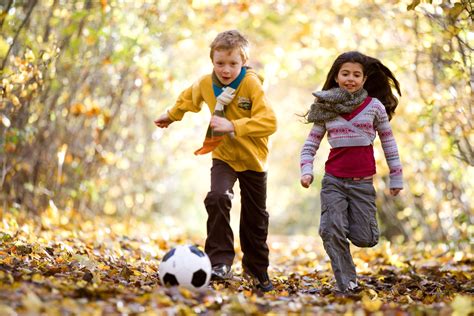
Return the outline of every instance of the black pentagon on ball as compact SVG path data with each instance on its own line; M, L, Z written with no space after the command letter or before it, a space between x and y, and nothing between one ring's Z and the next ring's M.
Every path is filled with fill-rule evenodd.
M189 246L190 251L200 257L204 257L205 255L206 254L195 246Z
M199 270L193 273L192 282L191 280L192 285L198 288L205 284L207 275L206 276L206 272L201 269L199 269Z
M165 255L162 260L164 262L166 261L173 256L176 250L174 247L173 250L172 248L169 252L168 251Z
M179 285L179 283L174 275L169 273L166 273L163 278L163 282L165 283L165 286L175 286Z

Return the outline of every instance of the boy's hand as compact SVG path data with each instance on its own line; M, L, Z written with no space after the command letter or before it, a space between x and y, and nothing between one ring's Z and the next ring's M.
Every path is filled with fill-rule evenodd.
M233 99L235 95L235 89L234 89L230 87L226 87L223 91L217 98L217 102L223 104L221 105L226 105L230 104Z
M167 128L173 121L169 118L168 113L164 113L157 119L154 122L157 127L163 128Z
M402 189L400 188L393 188L391 189L390 190L390 195L395 196L397 196Z
M234 125L230 121L225 118L219 116L213 115L211 119L210 126L217 132L229 133L234 132Z
M301 184L304 188L309 188L309 187L313 181L313 176L309 175L303 175L300 180Z

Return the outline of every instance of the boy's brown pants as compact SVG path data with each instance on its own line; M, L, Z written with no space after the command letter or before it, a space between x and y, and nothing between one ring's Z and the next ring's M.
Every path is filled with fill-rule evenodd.
M235 257L234 246L234 238L230 223L230 213L233 195L233 186L238 178L240 187L241 201L240 226L239 231L241 248L243 253L242 264L253 273L259 273L266 272L269 264L269 251L266 241L268 233L268 220L269 216L266 210L266 182L267 176L266 172L247 171L237 172L224 162L214 158L211 170L211 189L204 201L208 215L207 226L207 237L205 245L205 251L210 258L212 265L223 263L231 266Z

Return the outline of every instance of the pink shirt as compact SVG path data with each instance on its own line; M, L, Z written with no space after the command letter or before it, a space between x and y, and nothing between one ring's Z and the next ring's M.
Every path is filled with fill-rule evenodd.
M300 157L300 165L301 175L313 175L314 161L322 140L327 132L327 139L332 149L326 167L327 172L340 177L361 177L370 176L375 173L375 165L372 144L378 134L384 155L389 168L390 188L403 188L403 174L397 146L384 105L377 98L368 98L352 113L345 117L339 116L323 125L313 124L301 150ZM358 128L360 132L353 129L346 123L349 118L350 124Z
M376 172L376 165L374 157L373 145L367 146L343 147L331 148L328 158L325 164L325 171L334 176L343 178L362 177L373 176ZM349 121L362 111L370 102L372 98L368 96L360 106L355 109L352 113L341 115L345 120Z

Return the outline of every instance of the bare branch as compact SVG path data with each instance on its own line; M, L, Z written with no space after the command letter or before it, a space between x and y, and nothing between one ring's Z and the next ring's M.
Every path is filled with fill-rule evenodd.
M22 29L25 25L29 19L33 10L37 3L37 0L31 0L29 8L26 16L16 33L14 37L13 41L9 48L3 61L0 70L1 71L4 69L7 63L9 55L16 42L19 35Z
M3 24L5 20L6 15L7 16L10 9L13 4L13 1L15 0L10 0L7 5L4 11L1 13L0 18L0 31L2 28Z
M58 0L54 0L54 1L50 9L50 12L48 17L46 23L45 31L43 37L44 42L48 42L49 35L51 30L50 21L53 15L55 9L58 3Z

